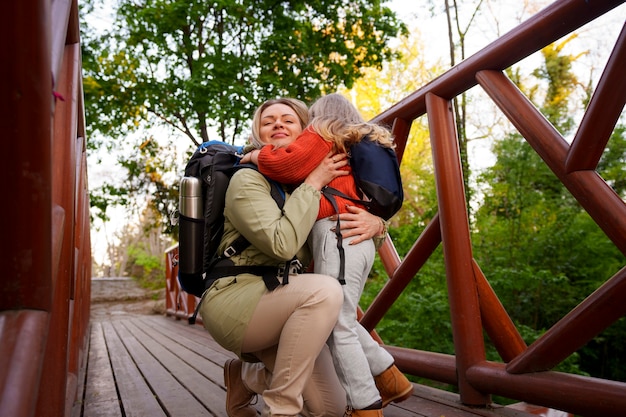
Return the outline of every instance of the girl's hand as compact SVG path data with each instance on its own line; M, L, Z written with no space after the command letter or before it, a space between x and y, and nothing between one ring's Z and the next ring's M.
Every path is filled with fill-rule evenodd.
M252 163L258 166L258 157L260 152L259 148L249 152L245 154L242 158L240 162L241 164Z

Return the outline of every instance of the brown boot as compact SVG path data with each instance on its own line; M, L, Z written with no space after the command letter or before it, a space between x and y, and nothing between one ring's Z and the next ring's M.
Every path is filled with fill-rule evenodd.
M353 409L350 407L348 407L345 412L344 417L384 417L382 407L381 409L365 410L357 410Z
M242 368L242 361L238 359L229 359L224 366L224 381L226 388L226 412L229 417L257 417L256 410L250 406L251 402L256 398L256 393L249 391L245 386L242 380L241 374Z
M346 413L345 411L344 417L383 417L382 405L382 401L378 400L369 406L364 409L354 409L349 405L346 409Z
M394 365L393 365L379 375L374 377L375 383L378 389L382 399L383 407L387 406L389 403L394 402L398 403L407 399L412 395L414 389L413 385L399 369Z

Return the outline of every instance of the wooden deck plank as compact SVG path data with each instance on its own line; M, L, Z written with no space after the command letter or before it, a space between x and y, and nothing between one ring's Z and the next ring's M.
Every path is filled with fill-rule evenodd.
M88 357L87 370L83 408L85 415L96 417L122 416L112 368L110 363L101 323L96 323L91 326Z
M187 388L182 385L162 363L164 361L168 363L175 360L172 355L168 356L166 350L159 346L149 337L144 333L136 334L128 330L126 326L126 320L115 321L116 330L131 356L138 369L149 384L151 389L161 405L166 410L168 416L199 416L210 415L208 411ZM178 359L177 365L182 367L184 363ZM150 350L154 351L154 357Z
M517 410L501 406L495 405L487 408L466 406L460 403L459 396L453 393L418 384L414 384L415 390L411 398L399 404L393 404L384 409L385 417L415 416L426 417L438 417L442 416L449 417L529 417L530 414ZM399 410L403 410L404 414Z
M212 339L206 330L200 326L190 325L183 321L174 319L166 319L156 316L145 316L140 319L143 325L150 326L156 331L162 333L184 345L184 350L187 349L205 358L205 362L193 363L195 367L218 385L221 389L220 400L219 404L225 410L225 400L226 390L224 385L223 366L227 359L236 358L235 354L224 349ZM264 405L263 399L260 395L252 405L260 415ZM183 352L181 356L188 357L190 355Z
M216 416L226 417L225 402L226 394L223 379L223 365L225 361L236 356L218 345L204 328L169 317L154 315L129 315L108 320L92 322L86 374L84 402L82 408L77 405L74 410L83 410L81 415L74 413L73 417L167 416L176 417ZM472 408L460 404L458 395L416 384L414 395L408 400L399 404L392 404L384 409L385 417L530 417L531 414L505 407L487 408ZM261 396L254 406L259 416L264 404Z
M172 399L167 400L159 396L165 404L170 415L193 416L208 411L214 415L221 417L227 417L224 406L226 397L225 391L221 388L219 383L208 378L197 368L209 368L208 374L213 374L218 370L221 376L221 368L185 348L185 346L156 332L149 328L150 334L146 333L144 329L136 326L142 322L125 321L124 324L132 334L136 336L140 342L163 368L167 375L172 377L181 385L180 389L185 389L195 400L182 396L168 384L167 377L163 388ZM201 403L206 410L200 410L197 403ZM159 388L155 386L155 391L159 392ZM171 409L167 404L172 404ZM182 400L185 404L181 405Z
M113 326L113 322L103 322L102 324L106 341L112 368L118 390L119 396L124 412L126 416L166 416L156 398L141 374L129 352L120 339Z
M158 316L144 316L139 319L144 326L149 327L169 338L177 341L187 349L192 352L206 359L221 368L226 360L237 357L234 353L225 350L211 338L207 331L199 326L193 326L185 324L181 321L169 319ZM220 369L215 381L222 381L222 371Z

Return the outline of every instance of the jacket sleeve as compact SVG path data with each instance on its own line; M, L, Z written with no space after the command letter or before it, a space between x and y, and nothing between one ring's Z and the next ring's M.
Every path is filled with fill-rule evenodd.
M224 212L226 221L230 223L236 232L240 233L257 249L269 258L285 261L293 258L306 243L308 235L317 217L321 195L316 189L304 183L295 189L293 193L287 196L285 204L282 211L270 195L270 184L260 173L252 169L241 169L232 176L226 195L225 208ZM256 260L253 264L266 264L261 260Z
M258 163L259 171L268 177L284 184L298 184L304 181L309 174L324 158L331 151L333 144L325 140L318 134L308 127L296 140L286 147L277 148L271 145L267 145L262 148L258 158Z

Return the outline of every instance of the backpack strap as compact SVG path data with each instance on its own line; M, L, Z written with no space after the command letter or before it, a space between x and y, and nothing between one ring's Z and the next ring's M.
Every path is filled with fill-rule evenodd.
M229 258L244 251L251 244L243 235L239 235L224 251L222 254L214 258L205 270L207 271L203 280L204 284L204 291L200 300L193 314L188 320L190 324L194 324L205 294L207 289L212 285L214 281L220 278L245 273L261 276L268 291L272 291L280 285L287 285L290 273L301 273L303 270L303 266L296 256L279 267L273 266L249 265L234 265ZM280 185L280 184L266 177L270 185L270 194L275 201L277 205L282 211L285 201L285 194ZM259 171L254 164L243 164L237 166L237 169L242 168L251 168ZM282 274L282 280L278 279Z
M281 284L278 277L282 275L282 285L288 284L288 275L302 273L304 268L300 261L295 257L290 261L286 261L284 265L278 266L270 266L256 265L252 266L246 265L235 265L228 259L222 259L217 261L205 278L205 291L197 305L192 316L188 318L189 324L195 324L198 313L208 289L213 283L217 279L228 276L233 276L245 273L261 276L268 291L272 291Z
M345 285L345 254L344 249L342 243L342 235L340 229L340 225L339 210L337 202L335 196L339 196L354 201L353 199L347 196L343 193L336 189L331 187L324 186L321 191L324 196L329 200L335 210L337 216L337 220L335 229L335 233L337 238L337 247L339 252L340 258L340 272L339 270L338 280L341 285Z
M242 235L240 235L224 250L223 254L218 257L217 261L226 258L230 258L230 257L242 252L246 248L250 245L249 241Z
M281 284L278 278L285 268L273 266L249 265L235 265L229 260L225 259L217 263L207 275L205 279L205 289L210 287L214 281L222 277L233 276L240 274L247 273L260 276L262 277L266 287L270 292ZM286 273L290 273L288 269Z
M353 198L338 190L332 187L326 186L322 190L322 194L329 200L337 212L338 214L338 207L335 207L336 203L333 203L335 196L351 201L355 203L364 205L369 211L372 205L371 201Z
M277 274L278 268L270 266L235 266L229 260L225 259L218 262L213 266L210 273L208 273L204 279L205 289L196 307L192 316L188 318L188 324L195 324L198 313L208 289L217 279L228 276L232 276L244 273L248 273L262 276L265 284L269 290L268 283L272 286L272 290L279 285ZM219 263L224 263L221 261L226 261L230 262L230 265L226 265L218 266ZM275 284L271 279L272 276Z

